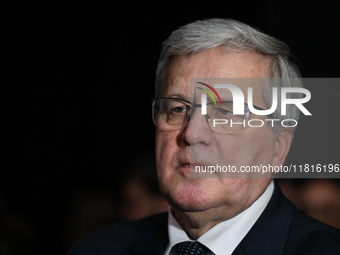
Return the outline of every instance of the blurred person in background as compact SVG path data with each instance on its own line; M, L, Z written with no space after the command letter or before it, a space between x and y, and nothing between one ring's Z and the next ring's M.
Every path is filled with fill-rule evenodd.
M300 203L299 207L312 217L330 225L340 229L340 188L339 184L336 180L328 179L310 179L305 182L302 187Z
M97 189L93 189L81 188L75 192L71 200L71 206L67 221L65 237L65 247L69 247L78 240L103 227L114 223L118 221L118 207L116 199L110 192Z
M310 179L304 180L280 179L278 180L281 189L285 196L294 203L296 207L302 210L312 217L320 221L340 229L340 186L339 181L331 179Z
M144 153L133 161L133 163L128 166L126 170L127 176L122 189L121 199L122 199L119 211L119 218L122 220L136 220L155 214L167 211L169 207L169 205L160 192L156 172L154 152Z

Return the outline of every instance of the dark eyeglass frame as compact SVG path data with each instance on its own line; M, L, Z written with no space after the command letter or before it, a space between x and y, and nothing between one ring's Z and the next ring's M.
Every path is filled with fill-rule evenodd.
M200 107L203 105L201 104L192 103L192 102L179 98L167 97L155 97L157 98L153 98L151 99L151 103L153 106L153 102L156 100L161 99L166 99L177 100L185 102L191 105L191 107L192 105L194 110L196 107ZM257 110L266 110L257 106L253 105L253 107ZM229 103L234 101L222 101L223 104L223 102L227 102ZM212 104L214 103L212 101L211 103L207 103L207 105ZM247 103L244 103L245 107L246 105L249 110ZM189 119L188 121L190 121L190 116Z
M178 130L182 128L188 124L190 120L191 116L195 111L196 106L197 107L201 107L203 105L201 104L191 103L191 102L180 98L166 97L156 97L158 98L153 98L151 99L152 107L154 107L154 101L160 99L164 99L175 100L189 104L191 107L189 114L187 115L187 119L188 118L186 122L184 121L181 128L177 129L170 129L173 130ZM249 104L244 103L244 104L246 107L246 111L244 114L244 115L248 120L250 111L248 105ZM265 110L257 106L254 106L255 109L260 110ZM206 119L209 124L209 119L210 117L207 113L206 118ZM225 102L231 103L234 101L222 101L222 103ZM214 102L210 102L212 103L207 103L207 105L212 104L214 104ZM154 115L153 117L153 120L155 125L157 126L154 119ZM213 132L215 132L211 127L209 128L211 128ZM219 134L221 133L216 132Z

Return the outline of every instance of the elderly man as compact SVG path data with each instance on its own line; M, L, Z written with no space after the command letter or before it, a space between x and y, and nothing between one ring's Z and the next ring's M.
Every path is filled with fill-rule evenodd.
M211 120L214 115L248 121L254 117L246 103L244 107L244 114L233 114L231 96L220 88L219 93L222 97L220 104L207 103L205 116L199 109L204 105L200 100L203 90L197 90L190 83L208 85L204 83L195 83L201 78L207 79L226 78L259 79L278 78L293 86L288 80L299 77L299 73L292 60L289 50L285 44L242 23L232 20L211 19L192 23L181 28L173 33L164 43L156 74L156 97L153 101L153 117L156 127L156 160L158 180L162 193L170 205L169 212L149 217L140 221L120 223L101 230L76 244L69 254L214 254L340 254L340 231L314 220L298 210L282 194L278 186L271 178L242 178L247 176L235 178L196 176L192 175L198 165L229 164L239 169L243 166L255 166L264 165L279 166L283 164L290 147L294 127L283 127L276 123L273 127L269 121L255 128L249 125L234 125L235 129L230 126L216 126ZM253 108L264 110L271 106L270 85L253 84ZM297 119L299 110L291 107L287 110L287 119ZM238 87L246 96L248 85L240 83ZM280 114L278 110L270 118L281 119ZM262 121L269 116L258 116Z

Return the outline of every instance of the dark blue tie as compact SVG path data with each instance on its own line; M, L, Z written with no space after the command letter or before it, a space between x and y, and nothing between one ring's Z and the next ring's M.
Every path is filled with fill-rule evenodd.
M182 242L176 245L176 255L202 255L207 254L205 253L209 251L209 249L198 242L194 241L184 241L186 242Z

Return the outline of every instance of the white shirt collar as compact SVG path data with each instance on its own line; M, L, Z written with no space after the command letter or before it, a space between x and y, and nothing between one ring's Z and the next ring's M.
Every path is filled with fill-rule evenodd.
M255 223L262 213L267 205L274 191L274 183L271 181L264 193L248 208L231 219L222 222L216 225L201 236L196 240L208 247L215 255L227 255L231 254ZM181 242L191 240L173 216L169 207L168 220L168 225L169 243L165 251L164 255L171 255L170 250L171 252L172 247Z

